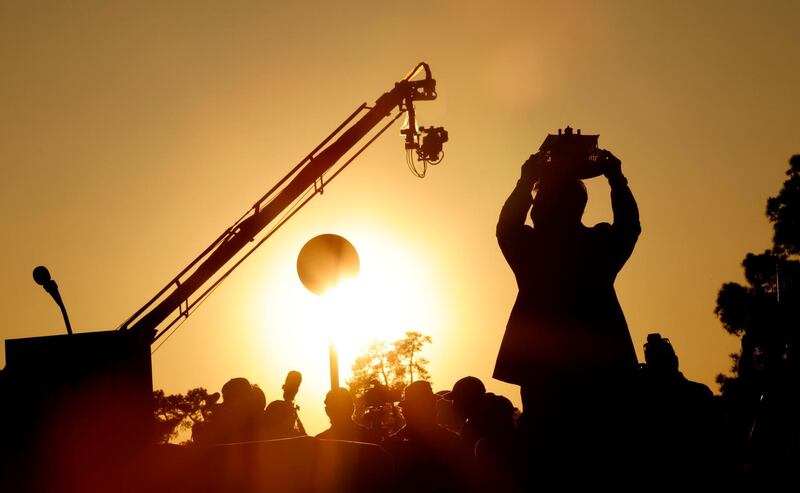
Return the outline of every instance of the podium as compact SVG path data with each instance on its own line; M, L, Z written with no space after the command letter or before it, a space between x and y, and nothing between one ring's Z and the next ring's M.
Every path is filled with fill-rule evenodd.
M0 393L3 397L0 410L0 454L3 471L0 489L7 491L25 490L52 491L60 489L57 484L74 484L73 478L82 484L123 467L133 467L133 457L155 442L152 396L152 374L149 338L129 331L103 331L5 340L6 366L0 378Z

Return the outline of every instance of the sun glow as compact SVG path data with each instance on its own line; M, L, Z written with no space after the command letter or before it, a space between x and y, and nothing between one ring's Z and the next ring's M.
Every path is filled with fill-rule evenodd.
M402 337L406 331L415 330L434 336L442 322L441 295L437 286L432 281L431 271L419 254L385 238L379 238L373 234L348 231L343 233L357 248L362 267L357 278L345 279L322 295L315 295L304 288L296 274L287 269L283 275L292 277L283 285L271 284L267 294L270 304L262 309L258 325L264 329L261 338L275 358L289 358L292 362L292 368L309 373L319 373L327 382L328 364L327 342L334 340L339 357L340 382L343 386L351 374L351 367L356 357L373 341L392 341Z
M426 279L416 276L418 269L396 256L396 252L386 252L382 255L376 253L370 262L367 250L362 248L362 271L358 277L344 280L323 295L317 296L309 293L302 302L308 326L321 338L334 341L339 355L341 382L349 378L351 366L355 359L372 341L392 341L401 337L408 330L423 330L430 327L434 315L431 306L418 306L418 296L425 291Z

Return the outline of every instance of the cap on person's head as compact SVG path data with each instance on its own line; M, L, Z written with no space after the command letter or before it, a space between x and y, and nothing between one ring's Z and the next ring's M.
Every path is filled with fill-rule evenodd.
M452 391L444 395L443 398L452 401L464 401L475 400L483 396L486 392L485 386L481 380L473 376L467 376L458 380L454 385Z
M223 385L222 389L223 403L240 402L246 401L252 392L252 388L251 385L247 379L242 377L238 377L230 380Z
M416 404L430 402L435 402L436 398L435 394L433 392L430 382L419 380L408 385L404 390L403 397L399 404L401 407Z
M324 402L325 406L334 406L339 407L345 405L353 405L353 397L347 389L339 387L340 388L333 389L327 393Z

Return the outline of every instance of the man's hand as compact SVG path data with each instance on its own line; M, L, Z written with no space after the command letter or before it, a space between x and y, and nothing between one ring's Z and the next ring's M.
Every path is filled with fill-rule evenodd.
M601 149L599 150L598 159L601 169L603 170L603 174L607 179L611 180L623 177L621 169L621 161L608 150Z
M533 183L537 181L541 178L547 163L547 157L544 153L538 152L539 153L532 154L522 166L521 171L521 179L527 182Z

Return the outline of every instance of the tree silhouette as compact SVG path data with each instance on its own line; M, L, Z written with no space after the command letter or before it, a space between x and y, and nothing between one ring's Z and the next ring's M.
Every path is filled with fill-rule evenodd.
M400 379L410 383L416 380L429 380L429 373L426 367L429 362L427 359L419 355L425 345L431 343L431 337L415 331L408 331L403 339L394 342L393 357L396 361L394 363L395 371L400 372L397 376Z
M380 341L373 342L361 356L357 357L352 367L352 376L347 383L349 389L355 398L355 415L356 421L380 433L387 434L397 430L403 423L395 404L399 399L404 388L414 380L429 380L430 376L427 367L429 361L420 355L426 344L431 344L431 337L415 331L407 331L404 337L391 343Z
M189 389L185 395L179 394L165 395L164 390L157 390L153 392L154 402L154 410L156 421L156 431L159 443L166 443L176 438L180 431L189 430L195 424L206 420L211 411L207 404L209 395L206 389L202 388Z
M739 434L752 442L760 439L773 452L784 445L777 444L778 434L796 425L796 416L789 421L787 411L797 407L797 386L800 381L796 351L800 349L798 334L800 330L800 235L800 155L794 155L789 162L788 178L777 196L768 199L766 214L774 228L773 247L760 254L748 253L742 263L747 284L725 283L719 291L715 312L727 332L741 337L742 343L740 352L732 355L733 364L730 375L719 375L717 379L724 397L728 402L734 426L738 428ZM771 436L757 437L765 429Z
M354 396L359 396L372 387L377 383L389 389L403 389L403 380L397 378L396 370L396 355L385 341L375 341L369 345L363 354L357 357L352 366L352 375L347 384L350 391Z
M429 380L429 373L426 367L430 361L419 355L425 345L431 343L431 337L415 331L407 331L404 338L395 341L389 344L383 341L377 341L372 343L363 354L357 357L352 367L352 377L347 383L352 394L357 397L373 386L375 382L391 390L401 391L410 383L415 380Z
M758 393L759 382L763 373L771 370L778 371L789 357L789 349L797 347L798 325L800 321L800 218L800 155L795 155L790 160L789 178L777 196L767 199L767 215L774 228L773 248L759 254L748 253L743 262L746 284L725 283L719 292L715 311L725 330L732 334L742 337L742 350L733 357L733 376L719 375L718 380L724 395L734 390L732 386L748 386L749 390Z
M769 199L767 205L767 214L774 227L774 236L773 241L775 250L782 254L794 256L800 255L800 155L794 155L789 161L790 169L785 173L789 176L778 195Z

